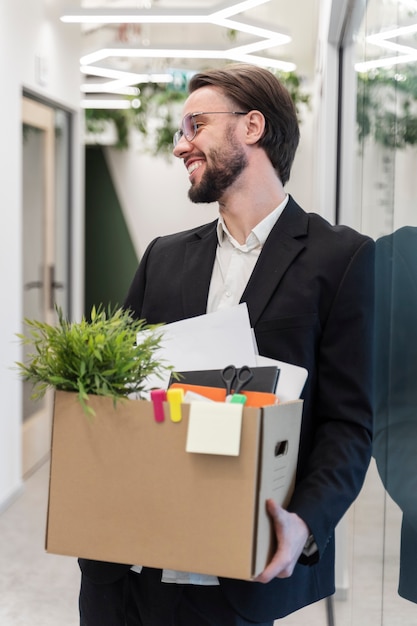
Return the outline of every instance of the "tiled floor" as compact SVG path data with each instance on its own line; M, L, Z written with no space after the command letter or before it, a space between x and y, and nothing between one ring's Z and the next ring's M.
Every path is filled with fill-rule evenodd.
M0 626L76 626L78 617L77 606L77 599L79 579L78 566L75 559L46 554L44 550L45 529L49 465L45 464L26 481L24 492L0 517Z
M78 626L77 601L79 578L76 559L45 554L44 541L49 467L46 463L26 481L24 492L0 517L0 626ZM339 550L338 571L348 575L348 588L338 594L347 598L333 600L335 626L417 626L417 606L398 597L397 592L399 535L400 515L395 505L385 496L375 469L372 464L363 490L357 502L346 518L347 545ZM320 602L275 623L281 626L334 626L328 618L326 602Z

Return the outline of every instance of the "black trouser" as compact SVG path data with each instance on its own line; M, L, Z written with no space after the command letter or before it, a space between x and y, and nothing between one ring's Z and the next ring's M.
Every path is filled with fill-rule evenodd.
M80 626L249 626L255 624L240 617L232 608L224 597L220 586L180 585L161 582L161 570L144 568L141 574L131 572L121 580L110 585L98 585L91 582L87 577L83 577L80 595ZM263 622L260 626L273 626L273 622Z

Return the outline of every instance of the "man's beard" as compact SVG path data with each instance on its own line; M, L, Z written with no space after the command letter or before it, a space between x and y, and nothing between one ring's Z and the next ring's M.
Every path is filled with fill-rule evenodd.
M247 158L243 150L234 137L233 131L229 128L225 135L224 149L220 150L216 149L211 150L208 154L209 159L206 163L206 169L199 183L192 185L189 190L188 195L191 201L195 203L209 203L218 201L226 190L235 182L247 165Z

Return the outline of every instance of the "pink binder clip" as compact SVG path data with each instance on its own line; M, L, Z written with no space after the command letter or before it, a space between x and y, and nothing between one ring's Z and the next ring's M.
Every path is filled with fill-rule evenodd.
M166 401L167 397L166 391L162 389L151 390L150 394L151 400L153 404L154 418L156 422L163 422L165 418L163 402Z

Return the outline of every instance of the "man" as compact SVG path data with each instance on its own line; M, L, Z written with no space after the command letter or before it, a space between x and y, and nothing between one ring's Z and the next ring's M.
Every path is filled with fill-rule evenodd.
M386 489L403 513L401 535L400 568L398 594L411 602L417 602L417 502L416 494L417 478L416 456L417 426L417 231L416 227L407 226L377 240L376 247L375 279L376 289L375 344L375 416L373 452L381 479Z
M299 139L297 115L289 93L269 71L248 65L236 65L195 75L190 82L182 123L174 139L174 155L183 160L190 180L189 198L195 202L219 202L219 219L213 223L154 240L145 252L126 300L126 306L149 323L169 323L246 301L260 354L305 367L310 374L303 393L304 405L296 488L287 511L268 500L267 506L277 535L277 552L257 581L251 582L135 568L122 579L120 567L82 561L83 579L80 601L82 624L113 624L125 622L88 620L93 611L114 611L118 597L128 589L128 610L137 620L125 623L149 626L242 626L255 623L271 626L274 619L334 593L334 528L360 490L369 463L371 447L371 363L373 259L374 242L346 227L333 227L316 214L307 214L284 192Z

